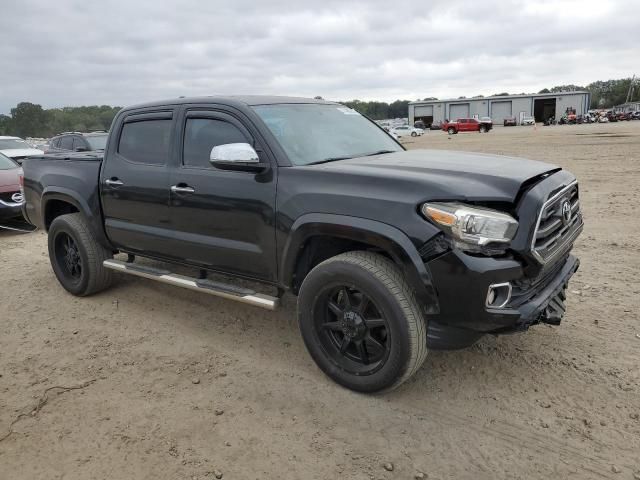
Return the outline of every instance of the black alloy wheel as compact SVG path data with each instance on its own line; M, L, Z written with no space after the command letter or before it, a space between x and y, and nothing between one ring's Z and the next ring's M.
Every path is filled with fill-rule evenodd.
M314 317L316 331L318 338L325 353L336 365L346 372L356 375L367 375L375 372L383 365L389 353L390 347L390 332L388 324L383 315L370 297L361 291L346 285L340 285L327 288L318 298Z
M82 260L78 246L75 240L67 232L59 232L54 241L54 245L55 259L61 271L67 279L75 283L79 282L82 276Z

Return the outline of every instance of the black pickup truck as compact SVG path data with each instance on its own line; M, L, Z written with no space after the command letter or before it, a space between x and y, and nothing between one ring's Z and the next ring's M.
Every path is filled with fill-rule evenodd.
M298 296L298 325L311 356L328 376L350 389L369 392L392 389L413 375L425 359L428 348L460 348L472 344L483 335L522 331L537 323L559 324L565 310L565 291L579 261L569 253L583 226L575 176L556 166L522 159L456 152L405 149L375 123L347 107L327 101L282 97L230 97L184 98L129 107L120 111L114 120L104 153L77 153L45 155L24 161L24 214L31 223L48 231L49 254L55 275L66 290L81 297L108 288L115 270L274 310L285 291ZM246 288L247 282L221 281L211 275L258 281L267 293ZM172 272L172 264L193 269L192 276ZM137 256L155 260L139 263Z

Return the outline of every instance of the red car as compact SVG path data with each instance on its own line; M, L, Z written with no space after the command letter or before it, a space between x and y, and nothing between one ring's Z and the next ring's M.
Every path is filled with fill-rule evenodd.
M451 134L456 134L460 132L465 132L476 131L482 133L488 132L492 127L492 123L483 121L473 118L465 118L463 119L458 119L454 122L445 121L442 125L442 130Z
M21 208L23 201L23 197L20 188L20 179L22 175L22 169L18 164L8 157L0 153L0 225L6 221L19 220L23 219Z

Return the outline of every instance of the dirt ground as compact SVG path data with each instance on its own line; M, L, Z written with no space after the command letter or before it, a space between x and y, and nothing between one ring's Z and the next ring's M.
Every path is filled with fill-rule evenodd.
M583 262L570 287L567 315L560 327L536 326L525 334L486 338L465 351L430 352L421 372L398 390L385 396L364 396L339 387L322 374L305 351L295 320L295 297L285 297L284 308L275 313L133 277L120 277L113 289L89 298L73 298L57 284L47 258L45 233L0 232L0 438L21 413L11 435L0 442L0 479L211 479L222 473L224 479L464 479L549 479L640 479L640 219L640 121L603 125L498 128L487 134L468 133L451 136L435 131L405 142L409 148L459 149L520 156L557 163L579 176L586 227L574 250ZM37 403L47 388L81 386L85 388L48 391L45 404Z

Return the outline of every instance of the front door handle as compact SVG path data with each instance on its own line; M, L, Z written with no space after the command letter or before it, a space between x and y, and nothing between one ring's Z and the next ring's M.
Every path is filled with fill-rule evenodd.
M116 178L112 178L110 179L106 179L104 182L104 184L111 187L120 186L124 185L124 183L118 179Z
M170 189L171 189L171 192L176 193L194 193L195 189L191 187L187 186L172 185Z

